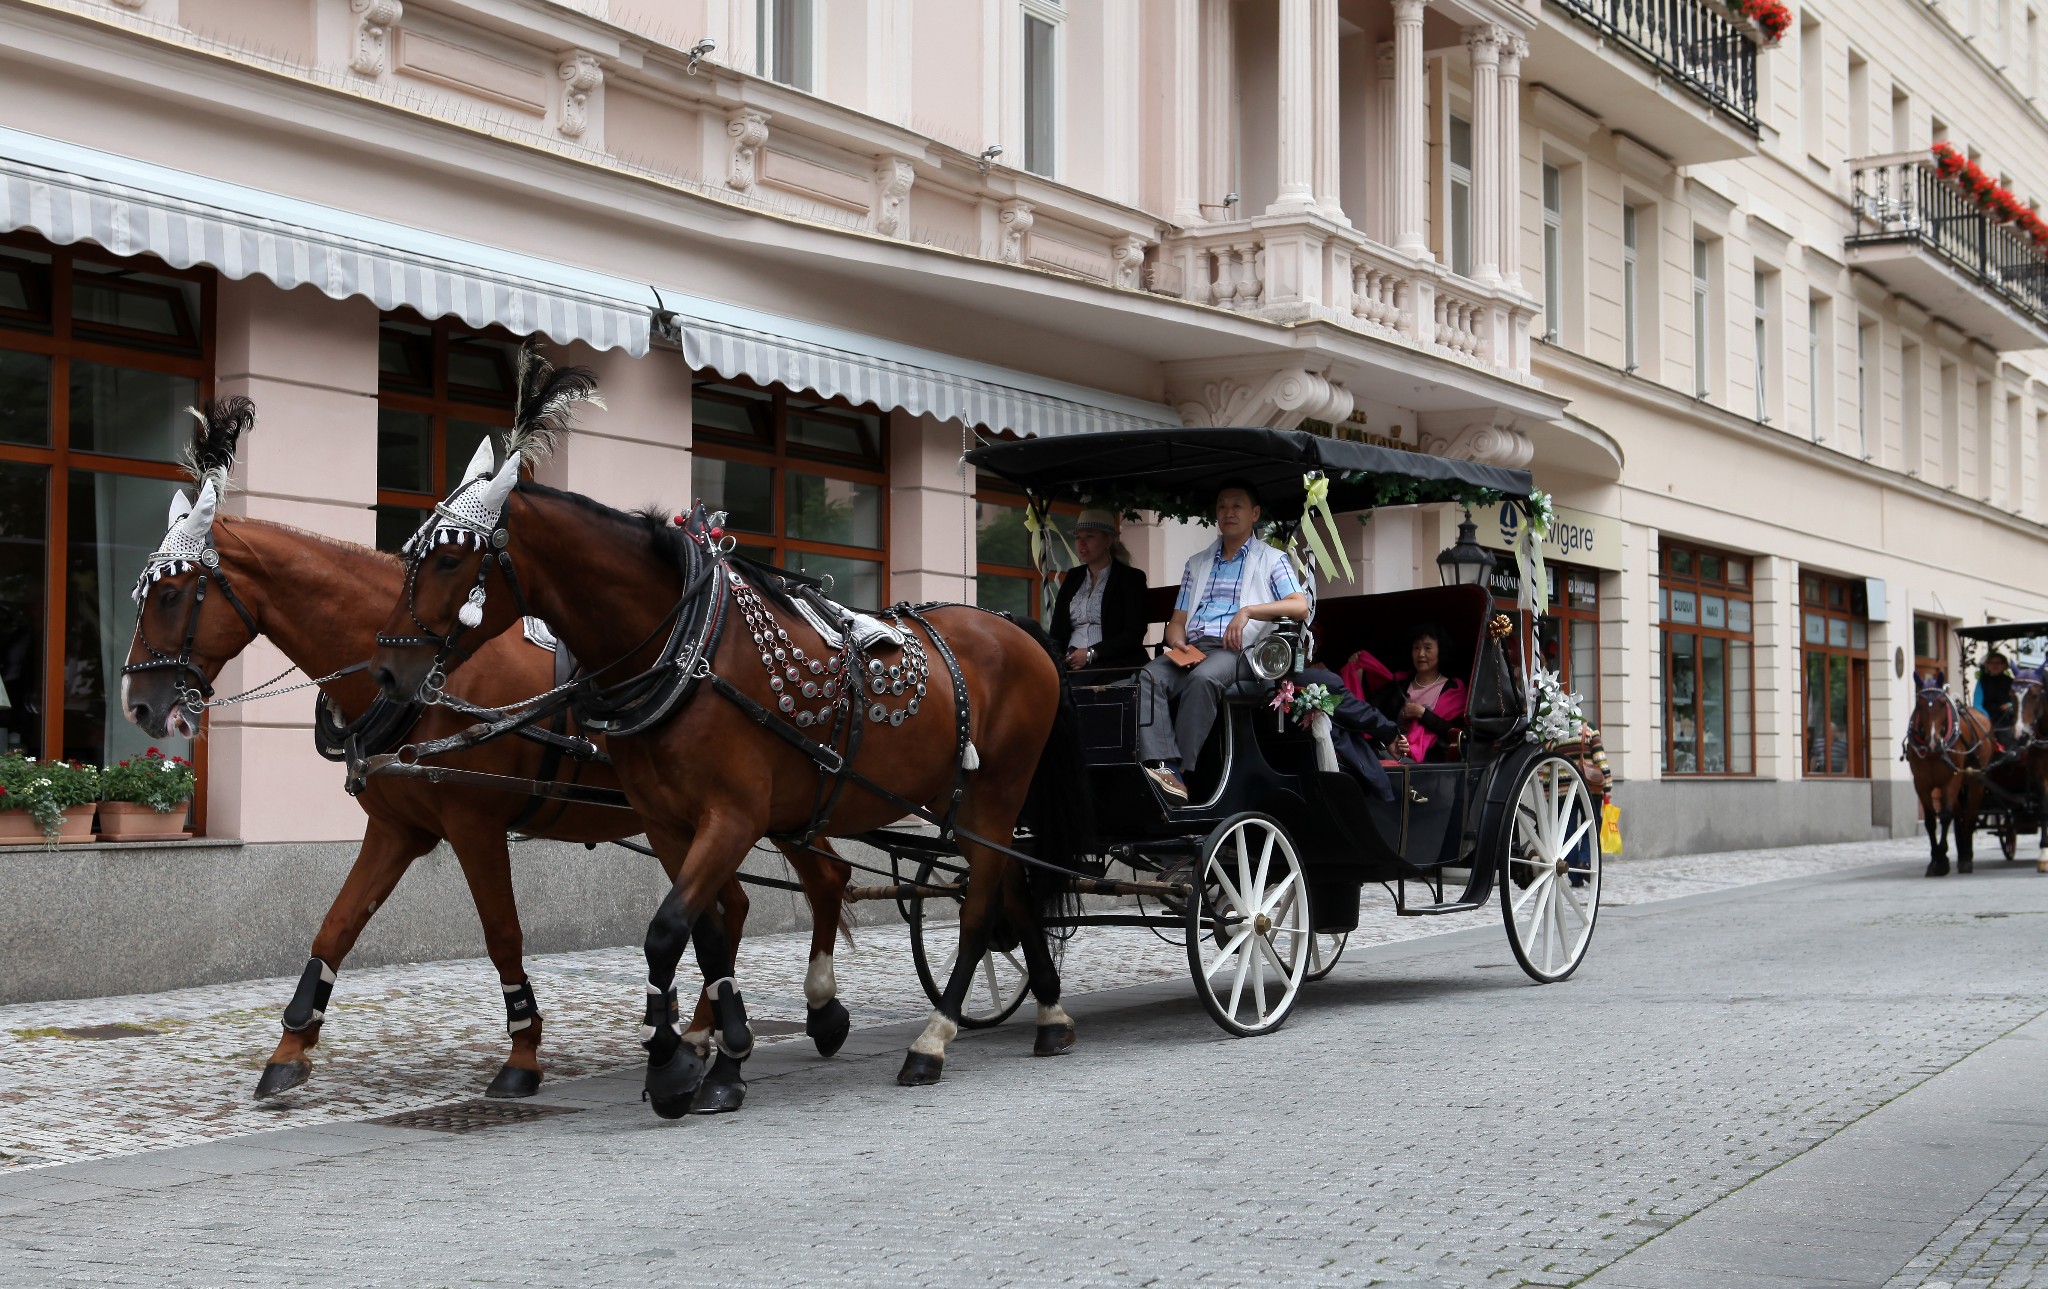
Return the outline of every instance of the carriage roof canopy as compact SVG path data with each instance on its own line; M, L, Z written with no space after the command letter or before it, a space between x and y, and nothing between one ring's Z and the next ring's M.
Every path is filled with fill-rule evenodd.
M2048 638L2048 621L2017 623L1999 623L1959 628L1956 635L1966 640L1983 643L1994 643L2018 639L2035 639Z
M1306 472L1319 471L1330 480L1329 504L1333 511L1360 511L1382 506L1448 501L1476 504L1502 499L1525 500L1534 488L1529 472L1336 439L1304 431L1257 428L1161 428L1031 440L980 447L966 454L969 462L1048 500L1081 501L1122 511L1153 510L1170 517L1208 517L1217 488L1230 480L1245 480L1257 488L1266 518L1285 521L1299 518L1304 506Z

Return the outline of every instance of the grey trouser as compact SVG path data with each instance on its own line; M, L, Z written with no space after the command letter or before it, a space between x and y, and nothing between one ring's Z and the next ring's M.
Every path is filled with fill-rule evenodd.
M1141 761L1180 760L1183 772L1193 772L1216 715L1224 690L1241 675L1250 675L1240 652L1228 649L1219 638L1207 637L1190 642L1207 656L1193 668L1183 668L1163 656L1154 658L1142 669L1137 680L1137 739ZM1177 712L1169 716L1170 705L1177 706Z

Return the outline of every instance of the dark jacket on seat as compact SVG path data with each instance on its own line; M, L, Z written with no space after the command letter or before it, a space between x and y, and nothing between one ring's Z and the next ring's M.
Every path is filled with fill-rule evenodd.
M1393 800L1394 793L1390 778L1381 763L1382 752L1400 732L1399 724L1376 707L1352 695L1340 676L1323 668L1310 666L1293 678L1295 685L1321 684L1340 697L1331 720L1332 742L1340 763L1360 779L1368 789L1384 800Z
M1096 667L1142 667L1147 662L1142 641L1147 629L1147 578L1144 572L1120 561L1111 560L1102 597L1102 639L1096 646ZM1085 583L1088 567L1079 565L1064 574L1048 632L1062 660L1070 648L1069 641L1073 633L1071 604Z

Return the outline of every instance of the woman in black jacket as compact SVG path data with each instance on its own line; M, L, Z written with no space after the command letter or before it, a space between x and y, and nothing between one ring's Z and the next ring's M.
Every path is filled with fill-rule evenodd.
M1055 605L1049 634L1069 670L1102 667L1142 667L1147 661L1142 644L1147 627L1147 577L1129 564L1118 541L1117 516L1108 510L1085 510L1075 524L1074 547L1082 562L1065 574Z

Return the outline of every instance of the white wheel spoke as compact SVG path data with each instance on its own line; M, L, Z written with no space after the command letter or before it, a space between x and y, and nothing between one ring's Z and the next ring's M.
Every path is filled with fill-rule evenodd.
M1253 944L1246 950L1252 965L1252 991L1259 1022L1263 1024L1268 1014L1266 991L1265 961L1272 951L1263 937L1254 937Z
M1280 976L1283 986L1292 983L1295 973L1295 969L1282 960L1273 947L1262 938L1258 943L1259 949Z
M1294 907L1294 894L1299 874L1291 872L1280 883L1267 893L1257 911L1272 916L1277 923L1286 915L1284 911L1276 912L1276 906L1283 898L1289 902L1290 908Z
M1254 906L1252 900L1244 897L1255 898L1258 892L1251 879L1251 864L1246 829L1241 826L1237 833L1237 869L1239 897L1237 908L1248 915Z
M1577 782L1560 768L1556 776L1556 811L1553 838L1561 838L1569 824L1570 817L1577 804ZM1564 846L1552 854L1553 858L1564 853L1570 847Z
M1248 971L1252 964L1253 956L1248 950L1240 948L1237 956L1238 962L1237 971L1234 978L1226 1013L1234 1019L1238 1013L1243 990ZM1244 940L1240 939L1237 943L1242 944Z
M1579 826L1562 848L1561 856L1569 857L1592 826L1592 822L1589 820Z
M1547 885L1554 871L1546 867L1540 870L1529 886L1513 904L1513 912L1519 918L1523 910L1536 898Z
M1204 973L1205 980L1213 977L1252 934L1249 924L1245 924L1237 933L1206 965Z
M997 975L995 955L991 954L983 956L982 973L985 979L989 994L991 1011L1001 1011L1004 1000L1003 991Z
M1261 900L1262 911L1271 907L1270 903L1266 902L1264 894L1267 888L1273 850L1278 836L1277 832L1268 832L1261 854L1256 877L1252 884L1252 889Z
M1208 871L1222 889L1223 894L1232 912L1241 914L1247 906L1247 902L1236 886L1232 884L1221 865L1212 863Z
M1578 915L1582 923L1590 923L1592 919L1585 906L1581 901L1579 895L1567 882L1560 887L1560 891ZM1589 873L1588 878L1592 880Z

